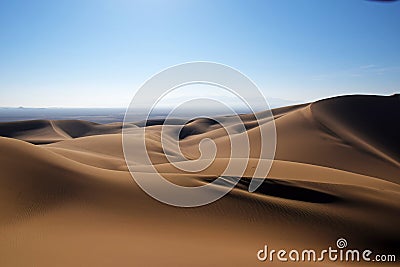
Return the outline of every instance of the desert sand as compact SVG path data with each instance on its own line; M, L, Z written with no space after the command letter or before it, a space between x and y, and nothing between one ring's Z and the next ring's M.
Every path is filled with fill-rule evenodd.
M289 265L277 262L258 262L256 254L265 244L274 249L321 249L333 246L339 237L347 238L350 247L362 249L368 248L376 253L396 254L399 260L400 224L400 95L387 96L346 96L327 99L308 104L273 109L274 118L264 117L259 126L252 115L242 115L247 131L250 138L252 149L249 167L237 186L223 198L211 204L196 208L177 208L158 202L141 190L132 178L127 168L122 150L121 135L122 123L101 124L75 120L40 120L0 123L0 266L273 266ZM154 165L166 178L179 184L194 186L202 185L219 176L229 157L229 140L224 129L210 119L198 119L187 123L181 133L181 149L187 158L194 159L199 156L198 143L205 138L214 139L218 149L217 157L208 169L194 174L183 173L172 166L163 153L159 140L162 120L148 123L149 140L148 149ZM248 178L252 173L251 164L257 161L258 134L273 118L277 131L277 148L271 171L261 187L254 193L247 192ZM300 266L365 266L365 263L300 263ZM145 125L138 123L131 126L133 131ZM384 266L396 266L395 262Z

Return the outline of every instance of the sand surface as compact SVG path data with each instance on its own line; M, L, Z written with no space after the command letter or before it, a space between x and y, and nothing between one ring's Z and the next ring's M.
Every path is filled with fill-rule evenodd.
M122 150L121 123L101 124L75 120L42 120L0 123L0 266L274 266L289 265L277 262L259 262L255 254L266 244L275 249L323 249L334 245L338 237L346 238L350 247L363 249L367 248L383 254L396 254L399 260L400 227L400 95L388 96L347 96L323 100L312 103L273 110L274 118L264 116L259 125L250 114L242 116L247 131L238 134L249 134L251 145L250 160L244 176L233 190L223 198L209 205L196 208L176 208L156 201L139 188L128 171ZM191 160L199 156L199 142L205 138L213 139L218 149L217 157L207 170L196 173L182 173L168 162L165 152L179 158L178 151L163 151L160 141L161 120L148 124L148 151L154 166L168 179L178 184L197 186L207 183L221 174L229 159L230 142L225 130L212 120L200 119L187 123L179 134L182 153ZM277 135L276 155L269 176L255 193L249 193L247 189L253 165L257 164L259 133L273 119L276 125ZM350 263L303 263L298 266L345 266ZM132 133L141 129L143 123L131 124ZM180 126L178 121L169 128L172 135ZM363 262L349 265L366 266ZM395 262L384 266L397 266ZM143 166L144 174L149 166Z

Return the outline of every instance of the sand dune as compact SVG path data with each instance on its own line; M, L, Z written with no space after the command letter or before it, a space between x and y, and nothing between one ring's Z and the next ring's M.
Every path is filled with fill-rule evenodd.
M259 263L255 254L266 244L277 249L308 248L323 249L334 245L338 237L345 237L352 247L372 249L375 253L398 254L400 212L400 155L397 123L400 118L400 96L346 96L323 100L312 103L273 110L274 118L265 113L256 114L261 120L257 122L254 115L242 115L245 132L226 117L216 118L224 121L237 136L248 133L251 144L250 159L243 177L225 177L219 186L230 183L232 178L240 179L238 185L227 195L217 202L198 208L175 208L158 202L144 193L131 178L124 159L121 141L121 123L105 124L71 120L53 121L42 120L0 123L0 198L0 266L225 266L288 265L277 262ZM132 124L132 135L141 127L147 127L149 155L155 167L169 180L187 186L198 186L210 182L221 174L229 159L230 142L226 131L215 120L200 118L183 125L181 120L173 120L167 128L167 136L178 135L183 155L192 160L200 156L198 145L203 138L213 138L218 149L217 157L207 169L189 174L178 170L165 158L166 153L176 160L184 160L168 140L163 150L160 140L161 120ZM267 180L253 194L247 191L253 168L258 162L260 133L271 121L275 121L277 132L277 151ZM315 266L339 266L333 262L304 264ZM149 167L136 162L139 172L146 173ZM364 266L363 262L349 264Z
M43 120L32 120L30 121L6 122L0 124L0 136L15 138L35 144L45 144L86 136L108 134L121 132L122 127L122 123L111 123L105 125L91 122L75 120L59 120L55 121Z

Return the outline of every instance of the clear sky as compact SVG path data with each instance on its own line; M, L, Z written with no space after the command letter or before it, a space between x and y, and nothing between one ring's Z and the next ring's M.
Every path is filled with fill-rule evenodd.
M241 71L255 81L267 97L296 101L309 101L336 95L360 93L373 94L390 94L400 91L400 2L382 3L360 0L329 0L225 1L143 0L139 1L125 0L88 0L42 1L0 0L0 106L55 107L126 107L137 88L152 75L169 66L190 61L213 61L229 65Z

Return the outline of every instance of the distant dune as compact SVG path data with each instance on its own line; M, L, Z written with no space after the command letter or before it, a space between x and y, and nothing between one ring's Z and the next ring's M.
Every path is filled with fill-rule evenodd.
M400 142L399 138L400 96L360 96L337 97L306 104L274 109L272 119L264 112L256 114L263 119L258 124L253 114L241 115L246 131L250 139L251 145L250 162L244 176L234 190L217 202L198 208L175 208L158 202L147 195L136 185L127 169L122 150L121 137L122 123L101 124L77 120L36 120L0 123L0 266L262 266L282 266L277 262L259 263L255 254L266 244L277 249L308 248L323 249L334 245L338 238L345 237L353 248L371 249L375 252L399 255L398 247L400 238ZM215 120L200 118L188 122L179 134L181 150L188 159L196 159L199 155L198 143L205 138L214 139L218 149L217 157L208 169L191 175L178 170L167 161L165 153L179 158L178 151L163 151L160 141L161 119L131 124L132 132L146 126L149 133L149 155L158 171L171 181L190 186L202 185L219 176L229 160L230 143L225 130ZM248 193L247 188L259 151L259 133L273 119L276 125L277 135L277 147L275 159L268 177L255 193ZM183 122L177 119L169 125L172 134ZM332 262L305 264L314 266L339 266ZM350 266L365 266L361 261ZM229 124L230 117L220 117ZM395 262L385 266L397 266Z

